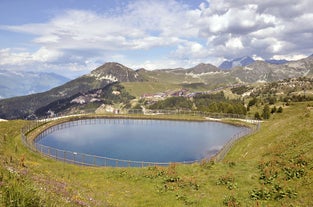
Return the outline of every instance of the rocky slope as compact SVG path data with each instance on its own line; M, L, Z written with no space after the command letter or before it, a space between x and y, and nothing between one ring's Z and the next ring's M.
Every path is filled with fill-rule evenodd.
M237 77L240 81L249 83L258 82L269 82L276 81L288 78L292 78L306 76L311 76L313 71L313 57L311 56L300 60L288 62L284 64L272 64L262 61L257 61L249 65L242 67L235 67L230 71L230 75Z
M95 78L97 80L109 80L112 82L140 82L144 81L144 78L137 73L137 71L135 71L118 63L110 62L108 62L94 70L89 74L86 75L86 76Z
M96 89L91 90L81 94L81 92L69 97L59 99L50 103L47 105L37 109L34 113L34 118L38 117L53 116L57 114L62 114L85 113L93 113L98 108L107 105L118 104L122 104L127 105L131 99L136 98L132 96L118 83L110 83L102 88Z
M90 73L73 80L62 85L52 89L46 92L23 96L0 100L0 118L9 119L26 118L34 114L36 110L45 106L51 103L60 99L65 99L79 93L85 93L91 90L96 89L102 88L111 83L118 82L143 81L143 78L135 71L120 64L116 63L107 63L94 70Z

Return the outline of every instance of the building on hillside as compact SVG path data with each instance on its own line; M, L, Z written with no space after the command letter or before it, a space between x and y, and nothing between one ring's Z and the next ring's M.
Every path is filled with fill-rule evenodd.
M175 91L169 95L172 97L175 97L186 96L189 90L187 89L180 89L182 90Z

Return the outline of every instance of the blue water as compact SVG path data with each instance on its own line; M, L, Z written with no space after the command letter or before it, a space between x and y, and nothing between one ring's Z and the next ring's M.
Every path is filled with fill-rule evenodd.
M37 143L59 149L76 152L125 160L155 162L176 162L200 160L205 157L209 157L215 154L228 141L236 134L245 129L245 128L217 122L198 122L154 120L116 119L99 119L86 123L80 120L69 123L68 127L61 129L55 131L42 138L36 140Z

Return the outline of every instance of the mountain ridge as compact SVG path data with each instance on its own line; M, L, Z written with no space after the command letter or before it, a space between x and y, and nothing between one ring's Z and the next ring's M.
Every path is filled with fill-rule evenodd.
M139 82L144 81L144 78L139 75L138 72L119 63L113 62L108 62L93 70L88 74L86 75L89 76L94 77L100 79L106 79L110 80L114 82Z
M105 64L97 68L88 74L81 76L62 85L49 90L45 92L22 96L5 99L0 100L0 117L5 119L9 119L26 118L34 113L38 109L47 105L52 102L69 97L73 96L79 93L85 93L91 90L96 89L102 88L111 83L121 81L125 81L125 82L133 80L136 81L142 81L143 79L141 75L136 73L132 70L118 63L112 63L108 64ZM105 71L108 71L113 69L114 73L114 79L112 74L111 78Z
M245 56L241 57L228 60L223 61L218 67L219 68L223 70L229 70L233 68L234 67L238 66L242 66L243 67L254 63L256 60L248 56ZM285 59L266 59L262 61L272 64L273 64L279 65L284 64L289 62L291 62Z
M8 119L25 118L33 114L38 109L46 106L55 101L75 96L75 94L83 94L89 91L103 88L109 84L119 82L142 82L163 84L169 86L173 85L177 87L193 87L198 85L202 85L206 88L210 87L213 89L218 87L238 84L247 84L257 82L270 82L290 78L295 78L305 76L313 76L313 56L308 57L297 61L291 61L284 64L277 65L258 60L253 63L243 67L237 66L228 71L222 70L210 64L199 64L191 68L185 69L181 68L149 71L144 69L134 70L119 63L110 62L106 63L87 74L45 92L24 96L0 100L0 118ZM143 90L149 90L147 87ZM145 87L148 85L144 83Z
M65 83L71 80L59 74L48 72L19 71L5 70L0 70L0 98L7 98L24 95L30 95L28 94L43 92L58 86Z
M244 57L234 58L236 59L226 60L224 61L217 67L222 69L225 70L229 70L234 67L239 66L246 66L253 63L254 62L256 61L252 58L248 56L242 56Z

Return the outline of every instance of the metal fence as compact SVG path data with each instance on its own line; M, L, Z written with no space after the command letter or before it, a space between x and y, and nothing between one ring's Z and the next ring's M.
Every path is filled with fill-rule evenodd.
M223 147L215 156L214 154L213 160L217 162L218 162L224 159L227 154L235 143L241 138L251 134L254 133L259 130L260 126L260 122L258 120L252 127L242 131L234 135Z
M172 163L166 162L153 162L139 161L125 160L99 156L93 155L77 152L62 150L47 146L38 143L33 140L30 140L27 136L30 132L40 126L45 124L49 121L58 119L63 117L54 116L53 118L45 117L44 119L31 121L30 124L25 127L21 130L22 140L25 145L32 150L41 154L64 162L76 164L80 165L93 166L103 166L126 167L134 167L159 166L167 166ZM40 132L35 139L40 139L53 132L61 129L82 124L95 124L97 120L93 120L96 118L103 118L105 117L94 116L90 113L88 116L79 114L81 115L71 115L77 119L73 122L65 122L61 124L54 125ZM255 123L252 128L247 128L232 137L217 154L212 157L215 161L219 161L223 159L235 142L240 138L247 135L252 133L259 129L259 122L254 120L251 121ZM177 111L163 110L159 110L155 111L149 111L149 113L158 114L164 114L168 115L175 114L181 114ZM231 115L225 116L225 114L214 114L209 118L238 118L242 119L246 117ZM187 115L205 115L200 112L194 113L184 111L183 113ZM198 161L184 161L178 163L190 164ZM138 113L140 111L132 110L127 112L131 114ZM205 116L208 117L207 113Z
M246 115L242 114L221 113L205 112L201 111L185 110L174 110L154 109L155 110L147 109L122 109L124 110L120 110L106 113L107 115L111 114L128 115L165 115L192 116L197 116L215 118L219 119L220 118L227 118L246 119L255 119L252 117L247 117ZM40 121L57 119L61 117L73 117L89 115L89 116L93 116L97 119L97 114L72 114L70 115L66 114L58 113L56 114L44 117L40 117Z
M170 110L158 109L152 110L148 109L142 110L144 109L130 109L126 111L121 111L121 113L134 114L154 115L171 115L190 116L202 116L214 118L236 118L245 119L247 118L246 115L240 114L220 113L205 112L201 111L185 110Z

